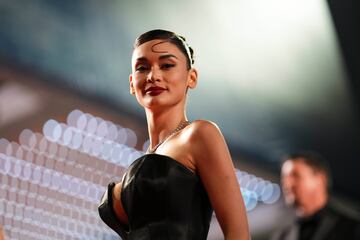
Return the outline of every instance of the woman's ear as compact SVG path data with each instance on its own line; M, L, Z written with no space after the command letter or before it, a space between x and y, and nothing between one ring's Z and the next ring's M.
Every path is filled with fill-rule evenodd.
M191 68L189 71L188 80L188 87L192 89L194 89L196 87L197 83L198 74L196 69L195 68Z
M129 76L130 91L130 94L134 95L135 94L135 90L133 84L133 77L131 73Z

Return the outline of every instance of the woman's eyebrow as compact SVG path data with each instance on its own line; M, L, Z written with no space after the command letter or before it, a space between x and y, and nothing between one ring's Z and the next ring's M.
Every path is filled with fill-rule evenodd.
M147 61L147 58L145 57L140 57L136 59L136 62L142 62Z
M171 54L167 54L159 56L159 60L167 58L171 58L172 57L178 59L175 55Z

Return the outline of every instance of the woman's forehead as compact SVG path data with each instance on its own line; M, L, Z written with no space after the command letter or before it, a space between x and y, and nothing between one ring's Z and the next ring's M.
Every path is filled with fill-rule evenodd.
M157 39L156 40L152 40L142 44L133 50L132 60L135 61L140 58L146 58L152 55L171 54L175 55L175 56L179 57L182 53L178 48L177 46L167 40Z

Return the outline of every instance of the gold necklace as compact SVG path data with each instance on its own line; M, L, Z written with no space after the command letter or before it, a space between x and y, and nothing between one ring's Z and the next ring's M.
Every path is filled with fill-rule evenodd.
M147 150L146 153L150 153L150 154L155 152L158 147L168 139L173 136L173 135L181 130L190 124L190 122L186 120L186 121L179 122L181 123L172 131L162 140L153 148L151 150L150 146L151 144L149 145Z

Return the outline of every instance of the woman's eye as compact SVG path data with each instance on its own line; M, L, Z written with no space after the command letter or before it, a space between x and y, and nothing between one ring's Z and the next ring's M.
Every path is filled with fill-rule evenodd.
M139 72L144 71L148 68L147 67L143 65L138 65L140 66L137 66L135 70L137 71L141 71Z
M175 66L175 64L165 64L161 65L162 70L163 69L167 69L171 68Z

